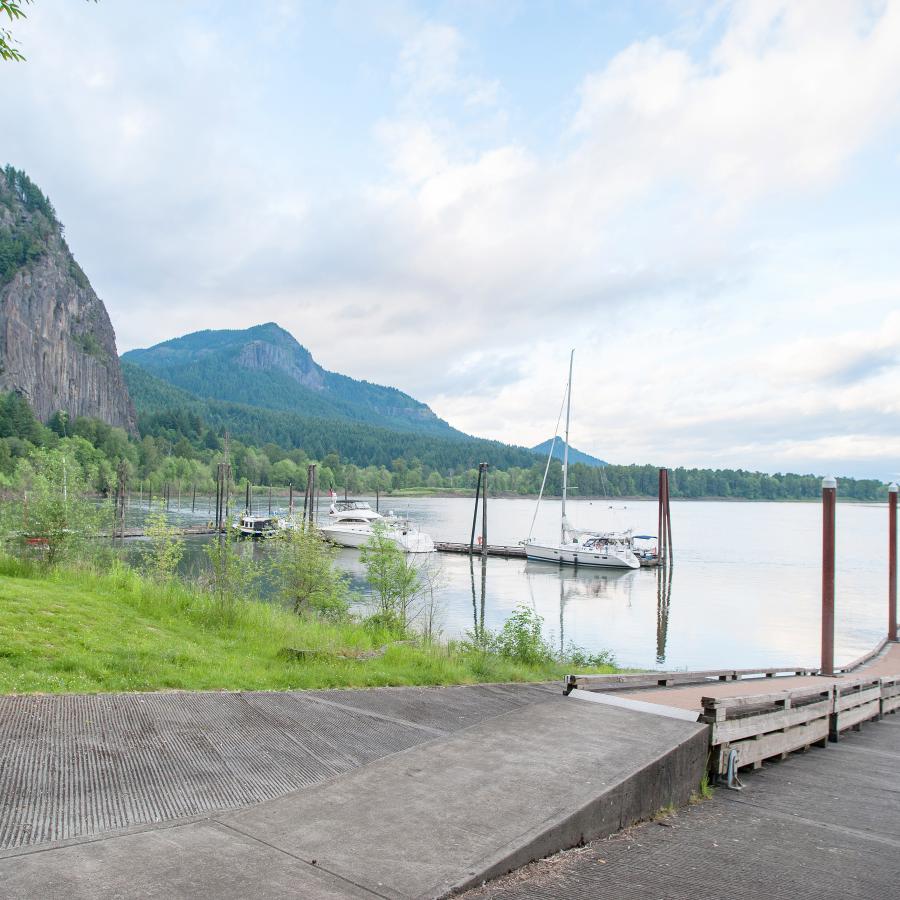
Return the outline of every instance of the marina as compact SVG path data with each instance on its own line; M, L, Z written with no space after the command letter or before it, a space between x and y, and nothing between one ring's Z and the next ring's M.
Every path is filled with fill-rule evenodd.
M592 652L610 650L622 666L657 669L695 669L783 665L787 659L804 666L818 665L818 622L821 580L821 508L815 503L671 501L675 565L631 571L577 569L523 559L519 543L535 511L531 499L489 499L489 548L498 548L498 555L476 553L469 557L473 509L472 497L381 497L379 504L417 522L443 552L420 557L440 572L441 631L445 638L463 637L477 625L497 630L516 606L525 603L543 617L545 637L557 647L572 642ZM847 664L875 645L881 638L885 504L881 503L838 503L839 539L837 549L838 610L835 650L839 663ZM612 531L632 527L636 534L657 534L659 513L657 500L604 501L575 498L568 502L568 514L576 525L598 519ZM210 497L198 497L194 516L189 503L177 509L173 494L168 520L187 531L183 574L197 578L207 563L202 548L214 533L207 511ZM367 588L358 551L342 548L336 558L364 606ZM543 502L536 526L538 533L551 534L558 528L559 500ZM135 496L128 509L128 533L138 535L148 508L139 509ZM263 561L269 552L266 541L252 541L245 549ZM273 510L287 510L288 491L274 489ZM146 543L139 539L127 541L130 553L138 557ZM376 496L360 497L376 507ZM267 513L267 497L258 512Z

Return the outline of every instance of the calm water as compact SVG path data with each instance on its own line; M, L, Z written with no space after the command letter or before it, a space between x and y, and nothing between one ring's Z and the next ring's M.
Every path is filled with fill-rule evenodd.
M650 568L632 572L560 569L556 565L492 558L485 562L451 554L434 554L428 562L440 568L440 622L444 636L460 636L477 621L497 629L519 603L531 605L544 619L546 635L556 644L571 642L590 650L611 649L621 664L638 667L692 668L819 664L821 513L818 504L697 502L672 502L675 561L670 577ZM840 664L863 654L881 639L886 628L887 513L885 505L837 505L838 542L836 632L836 659ZM468 541L474 505L470 499L417 498L381 502L382 513L389 508L408 514L437 540ZM656 501L636 501L612 508L607 502L569 501L569 516L575 527L634 528L636 533L656 534ZM533 500L491 499L488 506L489 543L515 544L528 534L535 508ZM534 536L552 538L558 533L559 501L544 501L537 519ZM365 589L357 551L343 550L338 563L353 576L354 588ZM192 541L187 563L192 569L202 564L201 539ZM205 500L197 507L197 518L207 519ZM254 552L266 554L265 542L258 543ZM267 497L258 497L259 506L267 508Z

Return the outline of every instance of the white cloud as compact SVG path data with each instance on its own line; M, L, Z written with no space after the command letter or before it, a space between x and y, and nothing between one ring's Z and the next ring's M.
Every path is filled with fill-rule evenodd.
M29 13L30 62L10 75L10 118L24 126L1 138L6 159L27 169L54 198L79 258L108 304L124 346L144 345L196 327L237 327L272 318L295 332L324 364L356 376L393 383L426 400L459 428L528 444L544 439L556 418L568 347L578 346L576 445L609 459L781 466L787 460L862 459L868 467L896 452L882 419L895 410L900 264L890 250L900 238L897 215L864 231L832 212L819 223L813 210L836 190L861 156L895 130L900 116L900 4L761 2L724 4L677 32L636 40L572 83L568 104L553 112L560 132L534 147L509 124L510 90L491 72L491 59L462 25L428 18L400 2L380 14L378 40L392 42L383 61L373 49L376 31L347 4L338 8L356 40L342 64L380 75L388 87L368 120L358 112L364 102L297 68L293 40L323 25L306 6L281 1L235 20L171 3L158 12L133 7L82 8L49 0ZM352 107L361 172L338 186L305 149ZM172 21L166 48L150 25L159 16Z

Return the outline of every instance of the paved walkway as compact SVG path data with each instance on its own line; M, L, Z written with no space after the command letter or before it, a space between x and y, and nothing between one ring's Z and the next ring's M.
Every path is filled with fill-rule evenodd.
M900 716L894 715L848 735L840 743L795 754L744 777L745 789L739 793L717 788L712 799L686 808L673 815L532 865L498 881L463 895L468 900L741 900L838 900L887 898L900 896L900 795L897 774L900 769Z

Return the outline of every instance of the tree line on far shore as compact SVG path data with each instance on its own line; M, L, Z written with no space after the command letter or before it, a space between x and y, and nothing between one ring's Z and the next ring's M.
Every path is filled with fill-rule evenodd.
M92 489L107 494L115 491L117 466L124 460L131 490L141 485L159 495L166 485L195 486L198 491L214 491L216 465L223 460L224 436L198 418L179 428L177 424L133 440L125 431L97 420L55 414L46 425L38 421L22 396L10 393L0 396L0 486L9 484L19 460L29 457L37 448L66 449L90 475ZM469 452L460 441L459 461L433 466L416 457L399 454L387 465L368 464L345 449L343 456L335 449L312 456L303 447L284 447L274 443L255 445L233 439L229 440L229 459L235 484L275 485L305 490L307 465L316 461L318 486L351 494L421 490L466 492L474 489L478 470L468 461ZM670 488L673 498L721 498L751 500L813 500L821 494L819 475L769 474L740 470L675 469L670 470ZM569 488L576 496L607 497L655 497L659 470L653 465L613 465L593 467L578 463L570 466ZM536 494L540 489L547 460L536 457L530 465L497 465L488 457L490 493L522 495ZM876 479L839 479L839 497L870 502L886 498L886 485ZM562 466L555 459L548 470L545 494L558 497L562 488Z

